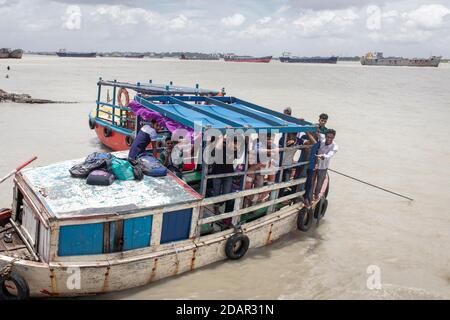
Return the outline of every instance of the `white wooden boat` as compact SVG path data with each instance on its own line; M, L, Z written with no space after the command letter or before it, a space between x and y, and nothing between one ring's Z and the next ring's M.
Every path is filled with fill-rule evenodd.
M56 296L60 297L98 294L146 285L163 278L193 270L220 260L242 258L249 249L264 246L292 231L299 229L306 231L311 225L314 217L322 218L327 206L326 193L327 181L322 191L323 196L309 208L304 208L301 198L304 192L302 188L306 179L302 177L283 182L281 178L284 170L305 166L309 161L297 162L288 166L280 166L275 170L281 173L274 183L258 188L237 191L226 195L207 197L208 180L226 176L245 177L248 173L248 156L246 156L245 171L228 174L216 175L208 174L207 166L203 165L199 187L195 189L171 173L164 177L146 177L141 181L117 181L109 187L87 185L84 180L71 178L67 170L82 159L72 160L41 167L25 169L14 176L14 197L11 211L4 211L0 216L0 273L0 296L4 299ZM184 99L208 99L207 110L217 109L214 118L204 129L221 126L217 115L228 106L238 114L240 109L249 122L254 115L253 129L274 127L277 121L284 124L278 127L281 134L316 130L312 124L230 97L219 100L209 98L184 96ZM211 205L234 199L234 211L215 215L208 214ZM161 110L163 97L150 97L137 96L140 102L153 110ZM243 207L244 198L270 191L270 199L249 207ZM193 120L195 108L203 108L199 105L181 101L177 107L192 108L186 118ZM292 188L290 195L279 196L279 189ZM230 111L228 121L239 121ZM231 217L231 225L222 222ZM281 154L289 148L279 147ZM166 116L172 116L168 110Z

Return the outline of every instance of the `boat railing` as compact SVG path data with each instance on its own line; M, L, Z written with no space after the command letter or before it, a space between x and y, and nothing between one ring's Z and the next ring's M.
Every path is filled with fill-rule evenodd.
M274 148L273 151L282 151L278 166L271 168L271 174L276 174L276 181L261 187L248 189L244 189L246 178L248 174L261 174L266 175L266 168L255 170L249 169L248 158L248 150L245 159L245 170L237 172L221 174L208 174L206 165L203 166L203 178L201 182L200 193L205 197L201 203L200 214L198 224L199 225L220 221L227 218L233 218L232 224L236 225L240 222L241 216L264 208L268 208L266 214L269 214L275 211L275 206L281 203L297 199L304 194L301 187L305 182L303 166L308 165L311 161L300 161L287 165L282 165L283 161L284 151L290 150L308 149L312 147L309 145L301 145L299 146ZM206 189L208 180L230 177L242 177L241 184L241 191L232 192L224 195L210 197L206 197ZM222 203L230 200L235 200L233 211L215 215L210 217L203 217L207 206ZM270 192L269 199L261 203L257 203L244 208L244 200L246 197L264 193ZM284 171L294 169L300 170L303 174L289 181L283 182ZM281 197L278 196L281 189L295 187L295 191Z
M117 96L121 89L127 89L135 91L140 96L148 96L162 95L166 97L175 95L180 96L184 95L201 97L206 96L215 96L220 93L225 96L225 91L223 87L221 92L215 90L203 89L197 84L193 87L174 86L172 81L168 84L154 84L152 80L147 83L138 82L135 84L115 81L106 81L99 77L98 86L98 94L96 102L96 118L108 122L113 126L119 126L125 129L135 131L137 127L136 118L131 109L126 106L121 106ZM105 102L101 100L102 86L113 87L112 97ZM107 109L111 107L111 111Z
M299 186L306 182L306 178L300 178L289 181L277 183L257 188L250 189L214 197L206 198L199 204L203 208L209 205L213 205L217 203L220 203L231 200L235 200L234 209L233 211L219 214L207 217L200 216L200 218L197 223L198 226L209 223L220 221L227 218L238 218L243 215L261 209L269 207L273 207L278 204L281 203L298 198L304 194L303 190L292 193L278 198L274 197L264 202L260 203L244 208L241 207L244 198L266 192L278 193L280 189ZM235 225L239 223L239 220L235 219L232 223ZM266 214L271 214L270 209ZM201 235L197 233L197 237Z

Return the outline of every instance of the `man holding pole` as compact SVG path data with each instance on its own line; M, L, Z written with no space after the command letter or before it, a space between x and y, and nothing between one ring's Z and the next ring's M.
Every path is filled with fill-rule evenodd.
M314 200L317 200L320 192L322 188L323 183L326 177L331 157L338 151L338 145L334 142L335 134L336 136L336 131L330 128L325 135L320 134L320 146L316 156L318 161L317 162L317 180L315 189L314 194Z

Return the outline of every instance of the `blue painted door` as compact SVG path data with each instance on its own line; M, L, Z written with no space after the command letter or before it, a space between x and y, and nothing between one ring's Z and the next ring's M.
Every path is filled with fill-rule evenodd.
M174 241L178 241L188 239L189 235L192 216L192 208L187 209L165 213L163 215L163 222L161 238L161 243L165 243Z
M151 234L152 224L152 216L144 216L146 217L141 217L129 219L124 220L123 231L123 251L129 250L146 247L150 245Z
M101 254L103 250L103 223L97 223L93 224L74 225L66 226L60 226L58 255L61 256L88 255L97 254Z

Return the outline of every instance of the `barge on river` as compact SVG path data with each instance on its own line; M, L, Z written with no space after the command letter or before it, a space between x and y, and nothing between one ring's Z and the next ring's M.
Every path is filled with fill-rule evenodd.
M438 67L441 61L441 57L436 56L432 56L429 58L415 58L411 59L400 57L384 57L382 52L368 52L365 56L361 57L360 61L362 65L375 66L397 66L420 67Z
M183 172L182 180L170 172L164 177L146 177L141 181L117 181L109 186L90 186L85 181L70 177L68 169L83 159L66 161L41 167L25 169L15 174L12 209L0 210L0 297L4 299L76 296L110 292L146 285L157 280L199 268L220 260L242 258L249 249L264 246L294 230L308 231L315 219L322 218L327 207L328 179L319 198L308 209L301 202L306 178L302 174L285 182L283 172L295 168L302 171L309 162L303 158L284 166L283 155L289 150L306 152L308 146L285 147L287 135L317 130L313 124L234 97L190 95L150 95L139 91L133 99L149 111L158 113L188 128L200 127L201 134L206 135L211 128L224 132L229 129L252 129L256 135L268 130L281 136L283 143L274 151L279 152L280 162L275 166L276 180L263 186L245 189L243 183L250 172L249 158L256 145L247 142L243 151L242 170L224 174L212 174L205 163L189 172ZM106 123L111 130L120 130L118 124L127 123L121 116L131 111L128 107L102 102L99 96L94 125ZM242 184L234 192L218 196L207 194L211 180L225 176L237 179ZM263 194L271 194L266 201L245 206L245 198ZM214 205L233 200L232 210L227 212L213 212ZM110 108L111 119L102 117L103 108ZM120 157L125 157L127 151L114 154ZM201 144L202 153L206 144ZM134 124L139 124L138 116Z

